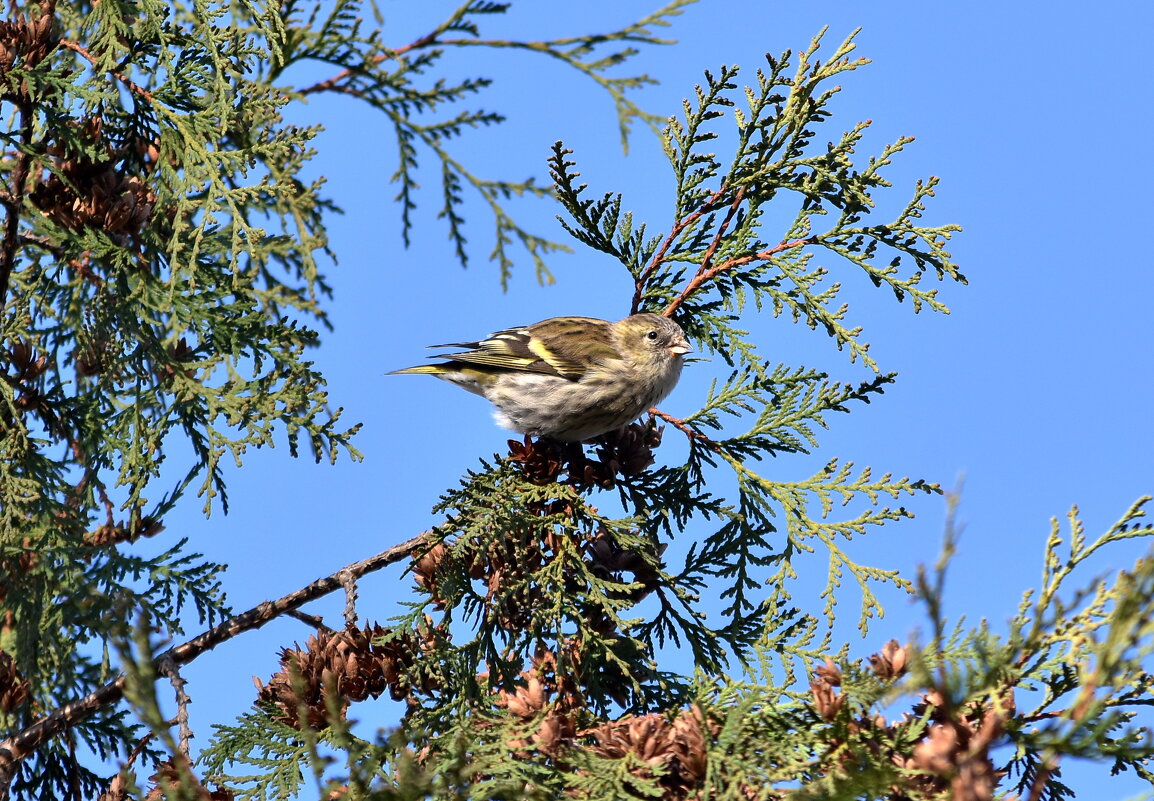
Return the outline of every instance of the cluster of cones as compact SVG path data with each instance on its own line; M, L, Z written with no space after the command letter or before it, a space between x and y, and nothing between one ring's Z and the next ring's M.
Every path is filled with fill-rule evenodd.
M104 142L103 121L100 117L91 117L76 124L78 137L86 142L99 156L73 151L73 145L54 144L47 147L47 154L52 160L52 169L38 179L29 196L32 203L49 219L63 227L75 230L87 228L98 230L123 243L136 239L152 220L158 197L141 177L126 174L118 164L122 156Z
M546 438L533 439L526 437L522 443L512 439L508 442L510 449L509 461L519 465L527 480L537 485L546 485L562 480L579 489L595 488L610 489L616 485L618 475L629 477L637 475L654 463L653 451L661 444L663 430L650 424L633 423L618 431L610 432L599 437L595 440L596 458L590 458L581 443L562 443Z
M309 727L320 730L343 718L351 703L379 697L387 691L394 700L410 700L413 687L411 670L423 649L431 647L433 634L420 641L415 634L393 632L373 623L364 627L320 631L310 637L304 648L283 648L280 655L281 668L266 684L256 680L259 701L273 709L275 717L295 728ZM434 689L434 679L425 675L420 681L419 689L426 693Z
M59 44L60 38L56 31L53 2L40 2L40 14L34 17L13 13L8 20L0 21L0 77L17 65L27 68L37 67Z
M941 691L930 689L922 694L917 704L899 720L891 721L880 715L872 719L863 717L848 722L847 731L859 744L865 742L872 750L889 751L889 760L903 771L906 785L890 788L889 801L908 801L912 798L940 798L955 801L992 801L1003 774L995 769L989 750L1005 732L1005 723L1014 713L1013 695L1008 691L1004 697L958 707L950 705ZM841 670L828 658L824 665L817 668L811 680L811 693L815 710L822 719L833 722L842 712L846 696L838 692L842 678ZM908 648L892 639L880 652L870 657L870 666L875 675L884 680L896 679L906 672L909 656ZM911 748L894 749L891 744L901 739L898 731L909 726L910 722L927 718L929 725ZM847 754L842 761L855 757L838 746L844 745L834 737L829 744L829 752Z

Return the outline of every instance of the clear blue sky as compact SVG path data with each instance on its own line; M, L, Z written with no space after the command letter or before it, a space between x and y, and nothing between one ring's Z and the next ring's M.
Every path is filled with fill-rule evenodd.
M901 374L882 399L835 419L813 458L777 459L765 468L774 477L799 480L833 456L954 487L965 481L959 517L965 528L947 586L947 612L1000 623L1012 615L1023 590L1037 583L1050 519L1079 504L1091 536L1109 526L1139 494L1154 492L1150 312L1154 267L1148 249L1151 109L1149 37L1154 15L1146 3L840 2L779 4L705 0L685 12L668 34L680 44L647 50L632 64L662 81L635 98L650 111L675 114L705 69L738 63L749 81L766 51L800 50L826 24L830 47L860 25L859 52L875 63L847 78L824 140L867 118L875 123L858 155L863 159L902 134L918 137L889 172L896 187L879 198L891 208L906 201L914 179L934 174L943 179L925 219L964 225L951 249L971 284L941 287L953 315L914 314L846 269L856 317L881 367ZM364 463L331 466L290 459L286 447L250 455L229 477L232 512L203 520L191 498L162 537L189 536L198 551L231 565L225 584L236 611L277 596L426 529L437 497L481 458L504 450L508 433L493 426L487 404L440 381L384 373L422 360L425 344L465 339L563 313L616 318L629 311L629 277L605 257L585 250L551 259L556 285L539 287L526 260L502 295L495 267L485 261L492 237L480 206L469 207L474 262L463 272L433 214L439 205L435 173L428 171L412 248L403 250L393 185L396 145L383 119L346 97L317 97L295 113L297 121L324 123L315 170L327 177L329 193L347 212L329 228L340 265L331 271L333 330L315 355L348 422L363 422ZM488 177L546 179L545 161L552 141L565 140L594 192L623 191L624 205L657 232L670 225L672 174L655 138L640 127L623 157L609 99L575 71L529 54L469 51L448 61L457 76L488 75L497 83L471 105L504 112L508 122L449 142L462 161ZM249 675L270 676L278 647L309 636L301 622L285 620L226 644L187 670L199 745L208 743L208 722L230 720L255 698ZM609 29L652 11L658 0L578 3L561 15L553 3L516 2L511 14L486 20L485 36L540 38ZM881 530L851 546L862 563L905 570L937 559L946 504L932 497L913 504L917 519ZM867 376L819 332L768 317L753 322L770 360L835 368L844 381ZM455 4L385 2L385 40L398 47L426 31ZM384 621L413 593L398 568L362 582L361 613ZM924 624L917 609L891 594L887 617L850 650L859 658ZM673 415L692 412L711 377L726 375L724 364L696 364L663 407ZM1143 788L1133 780L1101 785L1108 768L1099 765L1074 779L1096 799L1128 798ZM564 240L550 202L517 205L538 230ZM678 458L673 431L657 458ZM337 600L311 609L339 620ZM853 593L847 591L843 615L856 618ZM360 704L351 715L372 721L372 708ZM825 564L810 562L819 587Z

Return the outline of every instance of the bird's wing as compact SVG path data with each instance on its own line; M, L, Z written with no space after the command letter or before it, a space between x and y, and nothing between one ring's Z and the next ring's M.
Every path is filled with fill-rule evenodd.
M434 357L501 369L553 375L570 379L579 379L593 363L616 357L609 335L608 325L602 321L589 318L555 318L531 326L500 331L481 341L472 343L458 343L434 347L465 347L471 350Z

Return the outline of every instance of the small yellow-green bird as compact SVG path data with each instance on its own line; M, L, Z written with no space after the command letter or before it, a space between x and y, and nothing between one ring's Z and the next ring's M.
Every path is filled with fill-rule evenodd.
M620 428L633 421L671 392L680 377L683 355L692 350L682 329L672 320L656 314L642 312L614 322L584 317L556 317L527 326L499 331L480 341L429 346L468 349L433 357L448 361L396 370L391 374L424 374L436 376L486 398L497 408L493 415L499 425L533 436L543 436L562 441L583 441Z

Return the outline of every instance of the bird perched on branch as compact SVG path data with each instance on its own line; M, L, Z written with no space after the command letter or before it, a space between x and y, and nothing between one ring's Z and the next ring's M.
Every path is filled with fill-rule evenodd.
M671 392L680 377L683 355L692 351L683 331L674 321L656 314L642 312L614 322L584 317L555 317L524 327L499 331L480 341L429 346L468 349L434 357L447 361L397 370L391 374L431 374L488 399L496 408L494 416L499 425L527 434L565 441L583 441L614 430L632 422Z

